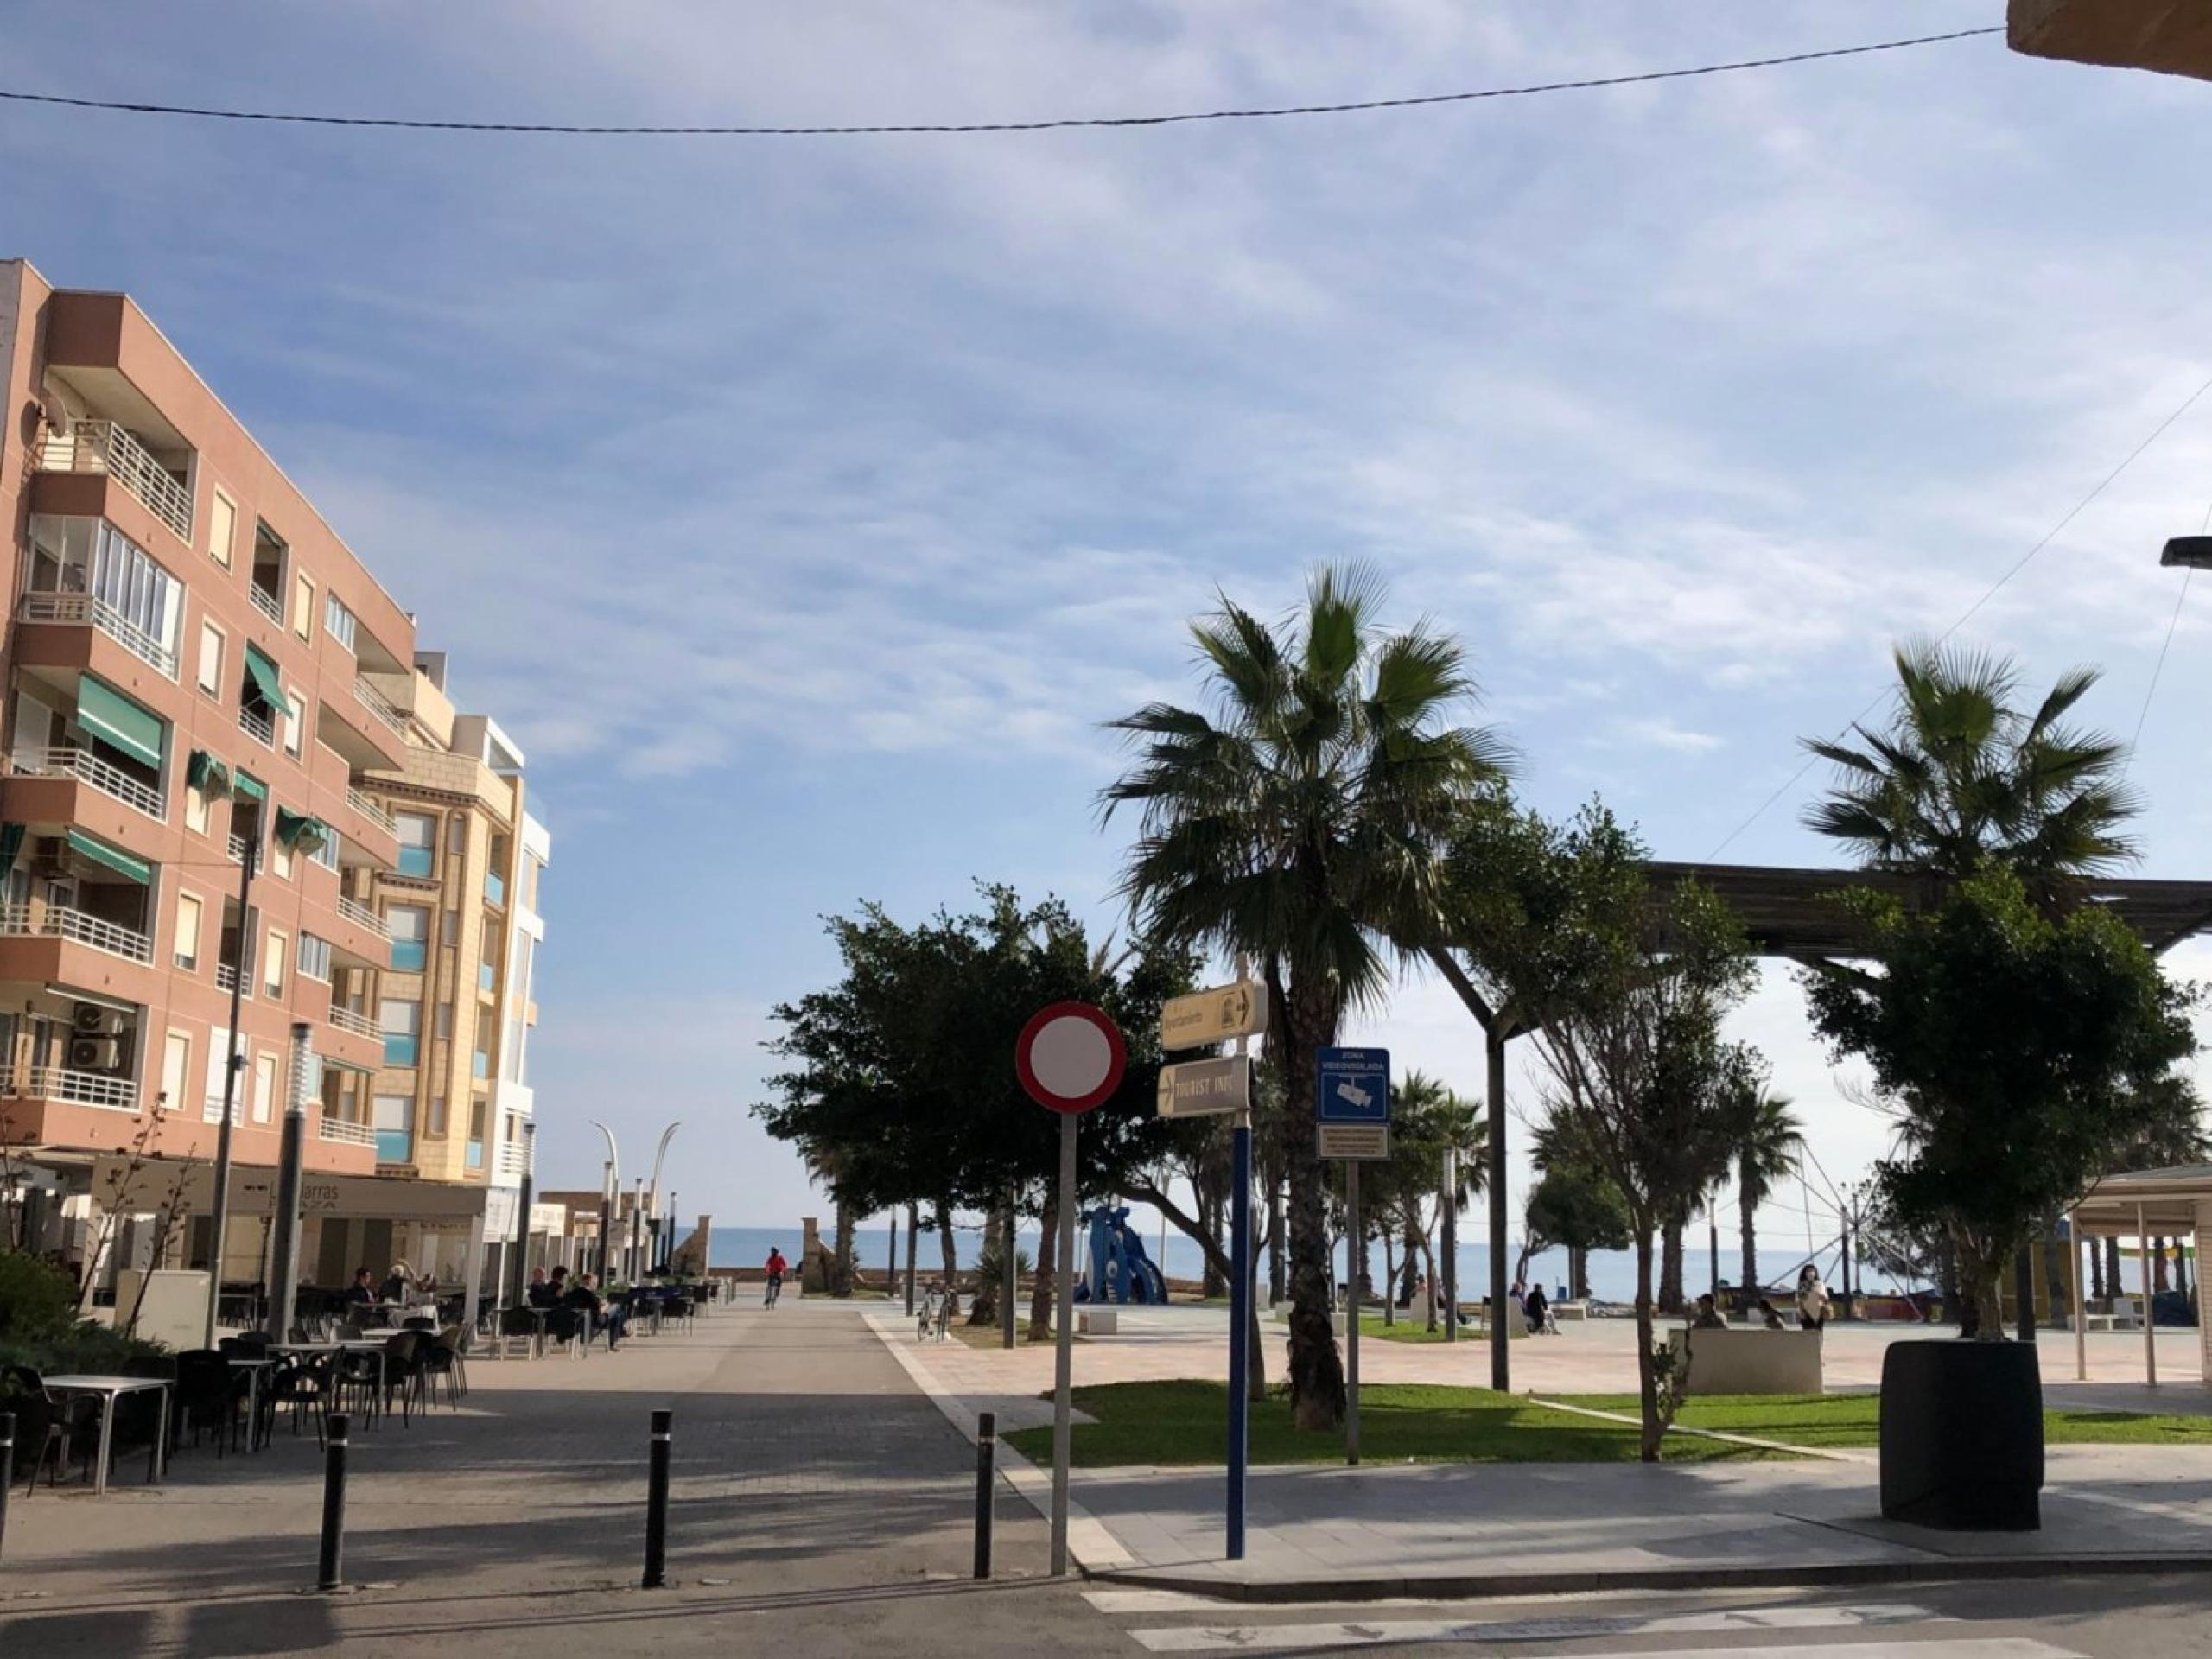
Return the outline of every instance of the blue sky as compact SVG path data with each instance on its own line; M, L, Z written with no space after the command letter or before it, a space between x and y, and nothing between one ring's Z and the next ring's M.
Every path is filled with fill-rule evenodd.
M1466 638L1535 803L1559 810L1601 791L1668 856L1704 857L1799 766L1798 737L1837 729L1881 690L1894 637L1947 626L2210 374L2212 318L2190 181L2212 175L2212 87L2018 59L1987 41L1688 83L1325 119L999 137L610 140L313 130L0 106L0 244L62 284L131 290L453 658L455 689L522 742L556 839L537 1058L542 1179L589 1185L601 1111L636 1161L675 1116L683 1208L777 1225L814 1206L797 1164L752 1127L768 1007L830 974L818 917L874 897L911 917L988 878L1060 892L1107 925L1119 845L1090 804L1117 760L1098 722L1194 684L1181 625L1217 586L1272 612L1316 558L1364 556L1389 573L1401 616L1428 615ZM1014 118L1400 94L1682 66L1997 22L1995 0L1772 3L1209 4L470 5L465 27L426 28L420 5L18 4L8 22L8 85L77 95L438 118L778 123ZM2212 499L2211 396L1973 619L1965 638L2019 655L2039 680L2082 659L2109 667L2090 716L2132 732L2177 590L2154 554ZM2139 749L2152 874L2209 873L2212 590L2190 602ZM1804 1037L1799 994L1777 975L1741 1019L1805 1107L1831 1173L1857 1173L1885 1136ZM1479 1086L1477 1036L1435 985L1412 982L1371 1030L1408 1063ZM1747 861L1821 861L1796 817L1814 774L1729 847Z

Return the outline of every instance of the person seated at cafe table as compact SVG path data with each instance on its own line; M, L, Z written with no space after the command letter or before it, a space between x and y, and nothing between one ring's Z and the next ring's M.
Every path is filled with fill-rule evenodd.
M377 1302L377 1292L372 1281L372 1270L365 1265L357 1269L351 1284L345 1294L344 1301L347 1306L370 1306Z
M558 1294L553 1285L549 1282L546 1269L541 1267L533 1269L531 1280L525 1292L526 1303L531 1307L546 1308L555 1306L558 1299Z
M609 1352L617 1350L626 1329L627 1309L608 1303L597 1288L598 1281L595 1274L586 1273L579 1277L575 1286L563 1300L564 1305L585 1311L588 1315L593 1331L604 1329L607 1334Z

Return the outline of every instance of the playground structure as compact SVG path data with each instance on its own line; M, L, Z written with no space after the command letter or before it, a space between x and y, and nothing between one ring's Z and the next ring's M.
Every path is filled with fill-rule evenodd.
M1126 1206L1102 1206L1078 1217L1089 1229L1088 1275L1076 1288L1076 1300L1085 1302L1157 1305L1166 1301L1166 1283L1158 1266L1150 1260L1138 1235L1128 1224L1129 1211Z

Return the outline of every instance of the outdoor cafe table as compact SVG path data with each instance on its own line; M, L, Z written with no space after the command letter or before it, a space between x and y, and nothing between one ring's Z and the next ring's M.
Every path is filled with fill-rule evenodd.
M95 1495L105 1494L110 1467L116 1401L123 1395L158 1389L162 1395L149 1472L149 1482L155 1480L166 1459L170 1384L167 1379L159 1378L72 1374L43 1377L43 1384L49 1392L96 1395L102 1402L100 1433L95 1468Z
M249 1384L249 1450L257 1450L264 1442L258 1405L264 1373L273 1366L274 1360L267 1357L226 1357L226 1363L232 1370L245 1370Z

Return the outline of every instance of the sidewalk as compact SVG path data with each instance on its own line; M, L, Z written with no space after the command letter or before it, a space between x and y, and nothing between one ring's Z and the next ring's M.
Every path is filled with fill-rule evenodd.
M1795 1462L1679 1465L1461 1465L1259 1469L1249 1479L1247 1559L1224 1561L1224 1477L1220 1470L1076 1470L1073 1550L1087 1573L1115 1583L1262 1600L1359 1599L1394 1596L1447 1597L1613 1589L1892 1581L2009 1573L2212 1567L2212 1456L2151 1446L2051 1447L2041 1532L2024 1535L1942 1534L1881 1521L1875 1454L1854 1450ZM908 1370L968 1433L976 1409L997 1410L1002 1429L1049 1421L1050 1345L1022 1346L1011 1354L945 1343L915 1349ZM1077 1348L1077 1383L1221 1375L1226 1324L1207 1309L1125 1313L1125 1335ZM1603 1325L1514 1347L1516 1379L1541 1371L1540 1393L1615 1390L1633 1332ZM2195 1378L2152 1392L2126 1381L2126 1353L2094 1342L2091 1385L2050 1379L2051 1405L2190 1412L2212 1405ZM1479 1382L1488 1362L1482 1348L1363 1343L1363 1371L1372 1380ZM1831 1372L1872 1383L1892 1331L1861 1327L1831 1332ZM1049 1478L1018 1460L1008 1478L1041 1506ZM877 1318L879 1335L900 1351L899 1321ZM2046 1360L2071 1376L2071 1344Z

